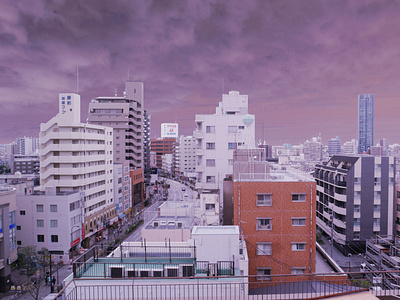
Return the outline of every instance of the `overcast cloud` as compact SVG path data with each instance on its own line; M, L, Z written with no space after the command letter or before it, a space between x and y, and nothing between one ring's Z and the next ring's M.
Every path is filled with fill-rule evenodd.
M57 104L58 92L76 92L76 68L79 67L79 92L82 98L82 122L87 118L88 103L93 97L113 95L115 88L120 96L129 73L131 80L143 81L145 88L145 108L152 116L152 138L160 136L160 123L178 121L181 134L192 135L195 114L214 113L223 92L234 90L249 95L249 111L256 115L256 139L264 138L268 144L301 143L321 132L325 144L331 137L340 136L343 142L357 137L357 95L363 93L375 93L375 143L382 137L388 138L390 143L400 143L398 131L400 121L398 115L400 104L398 100L400 72L400 1L271 1L254 1L232 0L228 1L146 0L47 0L8 0L0 2L0 143L8 143L21 136L38 136L40 123L46 122L58 112Z

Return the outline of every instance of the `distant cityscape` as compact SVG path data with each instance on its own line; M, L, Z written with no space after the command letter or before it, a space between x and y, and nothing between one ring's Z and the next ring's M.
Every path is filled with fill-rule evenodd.
M341 141L340 136L330 137L315 136L298 145L271 145L266 141L255 141L255 115L249 114L250 98L235 90L223 95L212 114L196 114L193 122L195 130L191 136L179 135L179 123L161 123L161 137L150 139L151 112L146 110L143 82L127 81L123 95L108 97L100 96L91 100L86 113L81 112L81 97L75 93L59 93L58 98L58 112L54 110L54 117L41 125L36 137L20 137L8 144L0 145L0 292L5 293L14 288L12 274L23 248L31 246L48 250L54 264L72 265L72 276L63 280L64 296L73 291L72 280L83 289L91 287L81 279L109 278L110 282L96 284L113 285L110 281L136 277L167 277L163 284L172 284L177 278L196 277L206 281L209 276L229 276L221 279L220 284L236 284L239 277L247 287L237 293L262 294L267 292L251 284L269 282L282 285L284 274L291 283L304 281L307 274L317 274L320 267L319 256L339 267L328 272L343 275L343 266L332 257L333 248L345 257L357 256L364 260L357 264L357 272L370 271L370 278L364 278L372 286L380 271L396 271L400 267L397 239L400 234L400 187L397 174L400 146L383 139L374 142L374 94L358 95L358 136L349 141ZM141 232L134 240L117 240L116 234L123 230ZM398 275L392 275L382 288L390 289L398 286ZM45 272L38 270L34 276L46 279ZM107 254L112 263L98 258ZM81 116L87 116L87 123L81 123ZM336 285L331 293L339 292Z

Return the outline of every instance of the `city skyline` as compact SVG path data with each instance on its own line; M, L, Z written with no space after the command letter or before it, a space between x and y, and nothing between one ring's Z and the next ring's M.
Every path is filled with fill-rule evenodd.
M121 96L126 79L144 82L144 107L151 116L151 138L160 137L160 123L179 123L179 134L192 135L195 125L195 114L211 114L222 99L222 94L234 90L249 96L249 113L256 115L256 142L263 137L268 144L279 145L284 143L299 144L321 133L325 145L330 138L339 136L342 142L357 138L357 95L370 93L375 95L375 142L386 137L391 144L400 142L396 130L399 124L396 113L400 105L397 100L399 41L400 25L397 20L400 3L388 1L366 1L358 2L334 1L280 2L234 1L228 5L214 1L152 1L87 1L83 4L76 1L6 1L0 3L0 106L1 144L9 143L22 136L38 136L40 124L46 122L57 113L58 93L79 91L81 98L82 121L86 121L89 100L101 96L113 96L115 91Z

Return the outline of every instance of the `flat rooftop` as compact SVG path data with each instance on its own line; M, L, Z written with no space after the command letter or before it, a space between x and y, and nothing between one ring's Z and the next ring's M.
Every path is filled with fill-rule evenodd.
M195 226L193 229L192 234L220 234L218 235L224 234L228 234L232 235L235 234L239 234L239 227L237 226Z

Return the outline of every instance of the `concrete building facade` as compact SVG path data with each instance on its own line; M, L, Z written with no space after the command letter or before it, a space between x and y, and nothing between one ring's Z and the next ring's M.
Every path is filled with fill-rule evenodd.
M317 185L317 225L324 233L333 238L334 242L345 252L355 252L361 253L365 247L365 241L377 235L392 235L394 230L395 186L395 157L375 157L367 155L353 156L347 156L333 155L326 164L316 165L314 175Z
M196 154L197 158L196 171L197 175L196 188L202 191L212 191L219 194L219 199L223 198L223 181L226 176L233 173L233 154L234 150L242 148L255 148L255 128L254 115L248 115L248 95L241 95L236 91L230 91L229 94L222 94L222 100L216 110L215 114L199 114L195 116L196 129L194 133L197 149Z
M57 192L83 192L85 209L82 218L84 229L84 246L87 247L94 243L94 237L101 234L105 222L113 218L116 214L116 206L113 195L113 128L103 126L80 123L80 96L72 93L61 93L59 97L59 113L49 121L41 124L40 137L40 183L43 191L48 187L55 187Z

